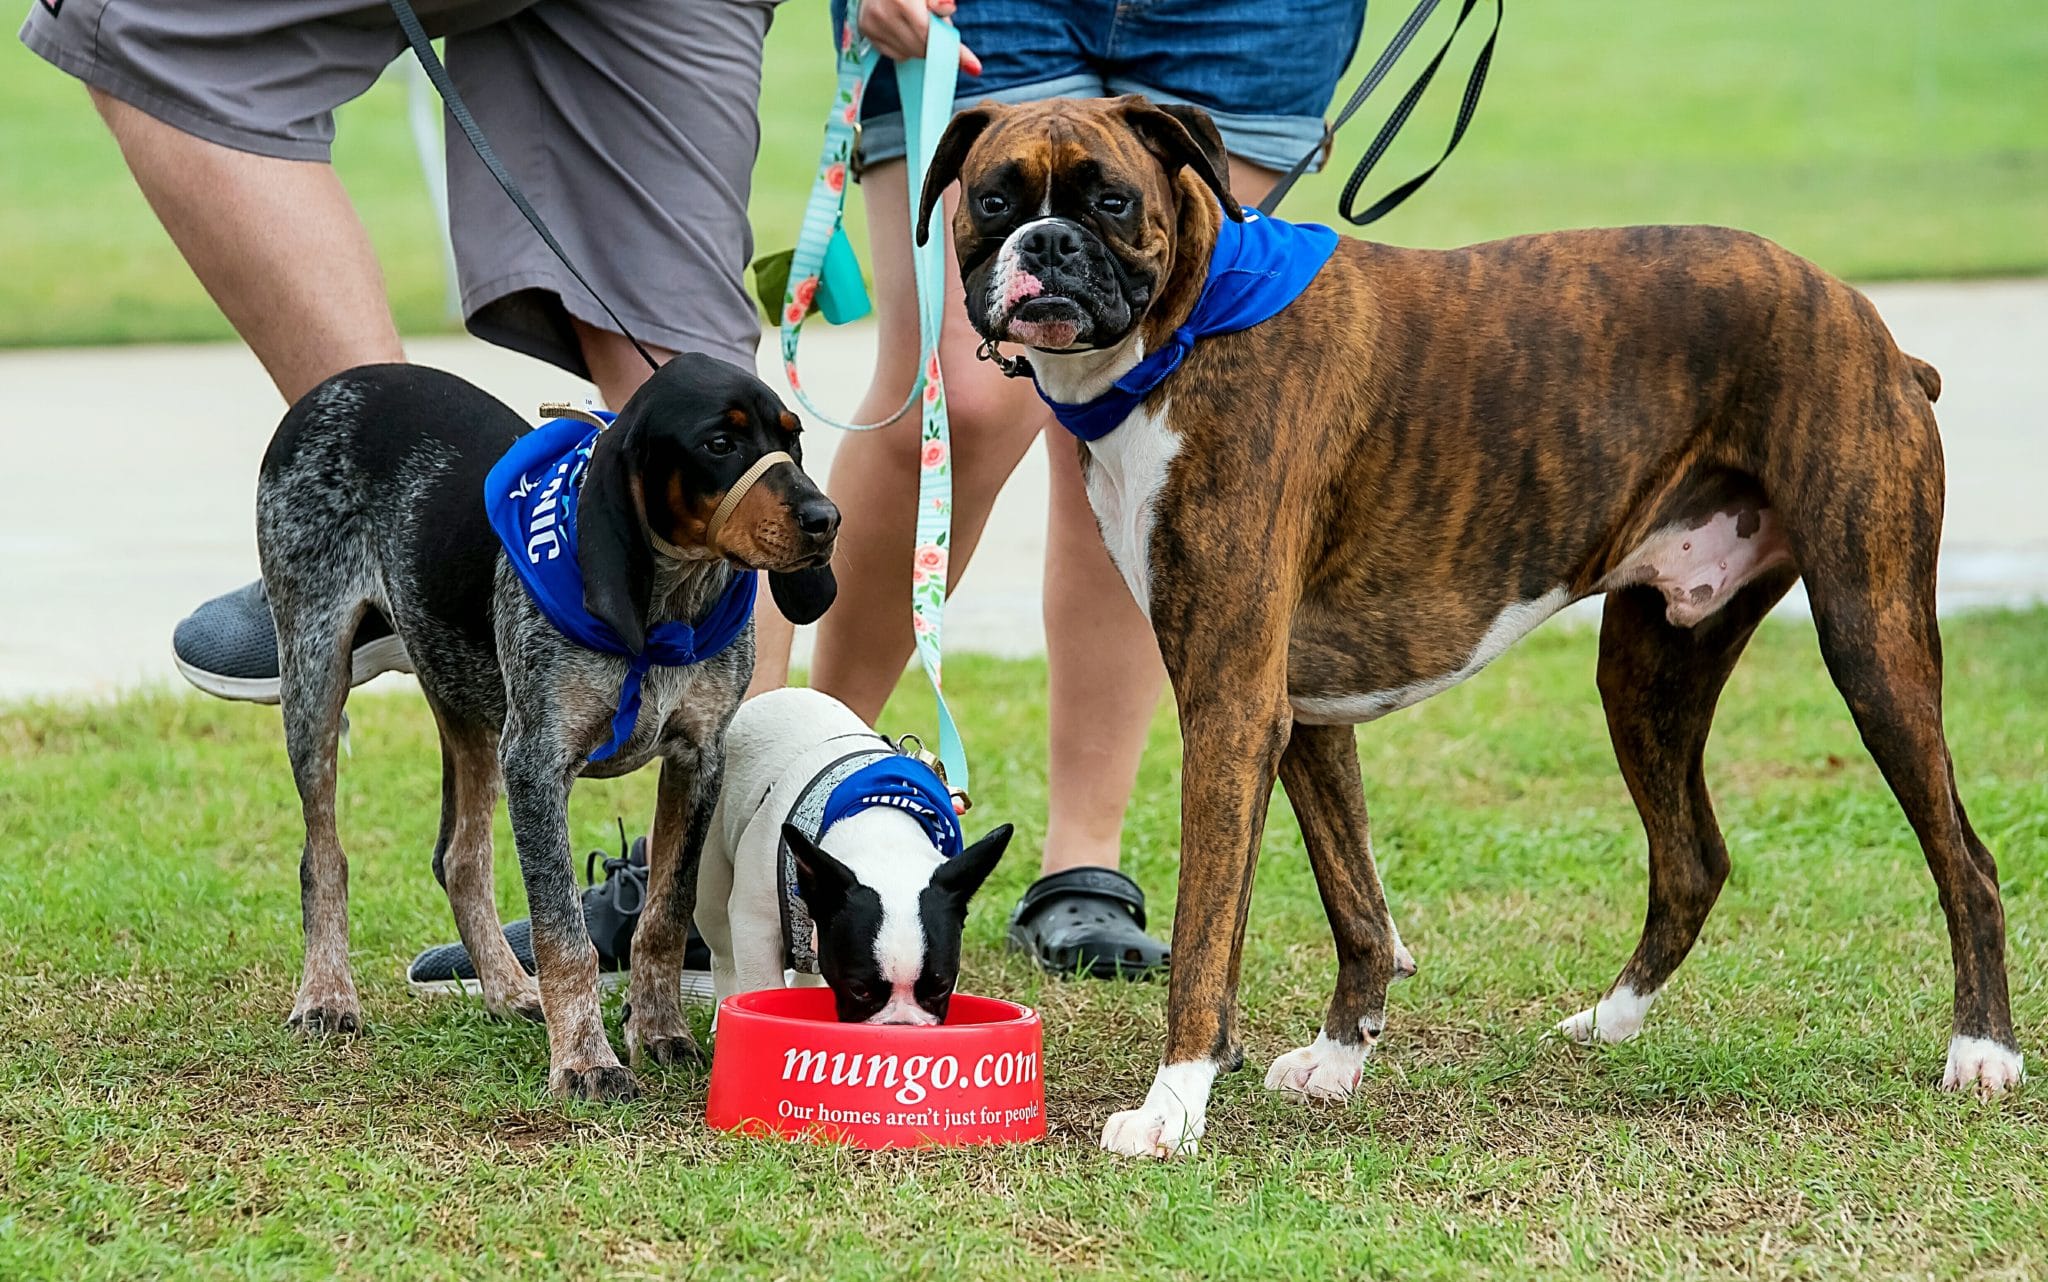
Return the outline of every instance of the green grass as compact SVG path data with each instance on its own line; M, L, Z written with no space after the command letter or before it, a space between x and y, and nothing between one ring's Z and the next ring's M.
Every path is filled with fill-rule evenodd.
M1511 9L1480 117L1459 154L1416 200L1372 232L1393 242L1444 245L1550 227L1647 221L1715 221L1760 231L1852 279L2030 273L2048 269L2048 33L2036 0L1982 0L1962 8L1921 0L1723 0L1711 5L1644 4L1629 0L1556 0ZM231 334L156 225L80 88L11 41L0 41L0 154L9 157L0 197L0 346L227 337ZM403 92L388 82L342 112L337 162L380 248L401 328L413 332L447 327L438 243L403 118ZM793 0L779 10L770 41L753 214L763 251L792 244L813 169L831 73L823 0ZM1387 160L1377 192L1435 159L1476 37L1468 34L1432 98ZM1355 158L1416 68L1403 67L1338 145L1340 161ZM1308 182L1287 206L1296 218L1330 219L1342 175ZM1374 3L1363 47L1376 53L1409 5L1385 0ZM1456 6L1447 5L1419 46L1430 46Z
M999 947L1003 911L1031 875L1045 811L1042 665L961 658L949 669L983 784L978 822L1016 821L1021 837L970 921L967 986L1036 1002L1046 1014L1049 1139L1028 1149L869 1156L707 1134L700 1072L648 1075L642 1101L622 1107L564 1105L545 1095L543 1030L494 1022L469 1003L415 1001L399 977L415 947L450 935L449 912L427 869L439 789L430 717L415 696L360 697L341 781L342 829L353 856L354 959L374 1035L342 1044L304 1045L282 1027L299 963L296 808L273 711L163 695L0 713L0 1277L1092 1276L1511 1278L1546 1272L1609 1277L2039 1277L2048 1272L2048 1104L2036 1088L1990 1105L1937 1093L1951 999L1947 941L1921 856L1823 674L1808 627L1787 623L1765 629L1727 693L1709 766L1735 870L1702 942L1636 1043L1587 1053L1542 1034L1610 981L1637 934L1645 889L1641 833L1612 762L1593 685L1593 635L1546 630L1476 681L1360 734L1383 871L1421 975L1394 990L1388 1035L1349 1108L1309 1107L1266 1096L1259 1066L1313 1031L1332 976L1331 948L1295 828L1276 800L1244 964L1244 1029L1252 1067L1219 1083L1204 1154L1179 1165L1127 1165L1093 1147L1104 1116L1143 1092L1162 1032L1162 990L1044 981ZM2003 870L2019 1035L2037 1056L2048 1040L2040 961L2048 839L2048 612L1971 616L1948 625L1948 714L1961 790ZM1129 860L1169 917L1178 816L1176 736L1161 715L1127 827ZM644 823L652 776L578 787L572 825L579 847L608 845L615 813ZM927 708L909 681L886 725L920 728ZM498 871L507 916L521 911L512 857Z

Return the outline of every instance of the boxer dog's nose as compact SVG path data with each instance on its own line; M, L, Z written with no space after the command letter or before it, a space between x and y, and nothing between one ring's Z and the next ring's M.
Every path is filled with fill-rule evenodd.
M1034 274L1059 267L1068 260L1080 256L1085 247L1078 229L1065 220L1047 220L1025 231L1017 246L1019 264Z

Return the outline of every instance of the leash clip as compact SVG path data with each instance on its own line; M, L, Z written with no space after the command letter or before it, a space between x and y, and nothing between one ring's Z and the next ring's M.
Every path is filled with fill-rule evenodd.
M971 808L973 802L965 790L953 787L948 780L944 764L937 754L927 749L918 736L913 733L905 733L897 739L893 745L899 754L910 757L932 770L945 786L952 801L956 815L965 815Z
M1013 378L1034 376L1034 372L1027 357L1006 357L998 350L995 339L984 339L976 351L976 358L994 363L1005 377Z

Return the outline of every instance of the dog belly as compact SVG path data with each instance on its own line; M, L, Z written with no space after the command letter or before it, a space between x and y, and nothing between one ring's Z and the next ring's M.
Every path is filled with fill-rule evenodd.
M1296 620L1299 640L1290 659L1290 700L1296 719L1306 724L1359 724L1415 704L1471 677L1572 600L1568 589L1561 585L1538 597L1508 604L1494 615L1474 644L1449 650L1438 672L1385 686L1369 678L1375 666L1371 639L1336 626L1319 628L1313 620ZM1341 680L1346 669L1362 679L1350 684Z
M1717 511L1698 522L1676 522L1660 527L1623 559L1621 565L1597 585L1604 592L1639 585L1653 586L1667 598L1666 619L1674 626L1691 627L1718 611L1737 591L1766 571L1790 563L1791 554L1782 523L1769 508L1744 507L1734 511Z
M1150 545L1157 499L1183 439L1167 425L1169 401L1161 397L1133 412L1120 427L1086 447L1085 482L1087 494L1109 553L1141 609L1149 615Z

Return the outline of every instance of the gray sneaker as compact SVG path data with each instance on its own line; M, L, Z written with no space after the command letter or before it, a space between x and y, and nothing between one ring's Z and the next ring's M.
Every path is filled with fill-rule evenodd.
M260 579L234 591L206 602L178 624L173 637L174 662L182 675L196 688L224 699L274 704L279 701L279 664L275 629L264 584ZM403 644L380 615L372 610L360 624L352 644L350 685L359 685L386 671L413 672Z

